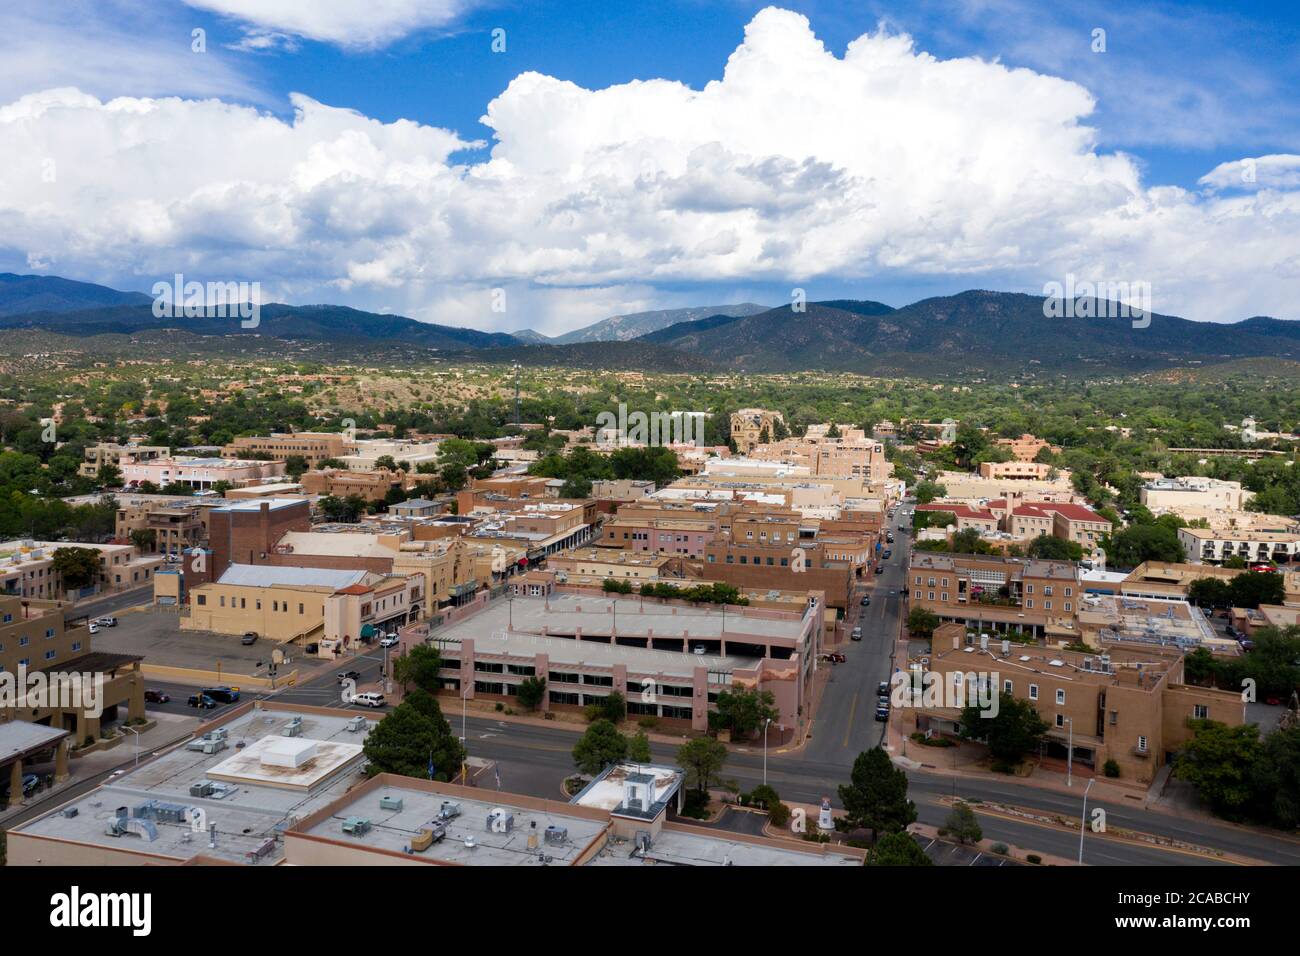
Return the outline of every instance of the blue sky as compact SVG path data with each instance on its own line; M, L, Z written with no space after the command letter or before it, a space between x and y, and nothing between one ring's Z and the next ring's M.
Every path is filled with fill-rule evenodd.
M915 36L919 47L939 57L977 56L1050 72L1079 82L1100 96L1095 122L1103 147L1128 149L1143 160L1152 180L1193 188L1205 171L1243 154L1282 152L1300 148L1296 92L1300 87L1300 5L1285 2L1128 4L986 3L786 2L779 6L806 14L827 46L839 55L850 41L882 23ZM446 28L430 28L376 50L345 50L328 43L300 39L296 54L217 51L241 62L266 90L281 98L296 90L386 121L406 118L458 130L467 138L490 139L491 131L479 124L484 106L520 72L534 70L595 89L639 79L667 78L698 87L717 79L749 20L766 2L683 2L631 3L606 0L534 0L528 3L500 3L469 11ZM218 44L239 40L239 23L199 10L185 10L183 18L205 27ZM1092 54L1092 29L1107 29L1107 54ZM506 53L491 53L492 30L506 30ZM1163 107L1158 117L1143 114L1154 101ZM1177 93L1166 103L1162 89Z
M1032 291L1066 271L1152 281L1156 307L1214 321L1281 311L1295 296L1300 249L1276 245L1290 230L1300 139L1300 11L1289 3L1040 3L1017 0L780 3L785 15L763 17L764 3L416 0L358 3L324 0L305 14L287 0L29 0L0 14L0 104L24 101L0 127L0 159L5 145L58 157L85 133L79 156L105 154L101 181L90 168L54 200L56 227L41 219L27 189L0 196L0 268L56 273L142 289L173 264L215 279L247 268L280 300L336 301L480 327L573 327L609 312L737 299L782 302L796 283L818 298L849 296L899 303L973 287ZM131 167L133 127L105 105L115 97L180 98L183 107L159 107L150 141L195 127L255 141L256 115L273 119L292 134L269 137L287 156L279 171L228 163L156 183L144 158ZM261 235L194 239L191 215L216 193L240 197ZM89 194L129 194L138 175L140 192L108 215L130 248L97 256ZM707 128L751 110L753 126L783 127L811 145L730 131L717 154ZM403 202L402 151L431 149L433 166ZM1023 170L979 171L999 142L1024 141ZM295 93L332 110L325 136L307 134ZM750 42L767 66L723 79L728 60ZM607 160L616 153L639 190L611 198ZM517 292L510 316L484 314L480 300L495 286ZM341 170L320 162L359 136L374 148ZM875 36L861 73L837 70L851 42ZM60 100L56 111L31 98L58 87L99 101ZM935 109L927 153L906 121ZM671 102L695 117L675 142ZM821 65L785 78L784 43L792 59ZM1248 187L1233 164L1263 159ZM207 31L203 56L187 50L193 28ZM602 90L621 105L595 120ZM460 138L446 154L428 128ZM563 203L541 202L558 176ZM1214 254L1224 243L1242 251L1236 262ZM823 221L838 217L845 227L816 236ZM708 106L698 96L710 83L722 94ZM697 199L698 192L728 194L720 206ZM1171 247L1190 238L1206 248L1183 253ZM505 52L492 52L495 29L504 30ZM565 146L546 141L550 128L565 131ZM804 31L826 50L803 50ZM874 149L900 157L882 168ZM902 55L886 38L911 38ZM421 126L414 146L402 120ZM794 215L799 189L811 208ZM1058 202L1080 182L1089 192ZM480 122L493 102L501 118Z

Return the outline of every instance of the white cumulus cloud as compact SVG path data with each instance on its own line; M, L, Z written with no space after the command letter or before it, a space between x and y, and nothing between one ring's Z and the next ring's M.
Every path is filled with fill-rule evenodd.
M486 107L483 122L495 133L490 157L469 164L457 153L469 144L453 132L405 121L385 123L296 94L291 121L215 99L99 98L68 88L30 94L0 109L0 255L59 274L146 288L157 276L259 280L266 296L300 302L338 299L434 319L450 314L479 327L564 326L555 313L582 298L617 312L617 289L640 307L654 306L647 289L718 283L729 289L787 280L815 294L819 280L883 281L940 275L981 285L981 276L1014 276L1025 289L1072 274L1091 282L1150 282L1155 310L1220 321L1255 314L1293 315L1300 255L1300 193L1290 179L1246 192L1215 189L1227 174L1210 173L1202 193L1147 184L1130 156L1100 151L1087 121L1095 103L1076 82L972 58L941 60L915 48L910 38L881 31L858 38L840 58L824 48L803 16L769 7L752 20L720 79L698 90L670 80L639 81L593 90L537 73L523 73ZM510 297L534 312L491 313L486 290L498 287L556 291Z
M184 0L189 6L215 12L246 24L250 37L246 44L249 48L266 48L278 34L291 34L350 48L372 48L381 46L417 30L448 25L476 3L466 0L308 0Z

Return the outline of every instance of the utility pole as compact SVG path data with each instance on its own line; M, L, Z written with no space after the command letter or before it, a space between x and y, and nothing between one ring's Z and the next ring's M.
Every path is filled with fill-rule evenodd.
M1077 865L1083 865L1083 853L1085 829L1086 829L1087 809L1086 809L1088 794L1092 785L1095 781L1095 778L1089 778L1083 798L1083 811L1081 817L1080 839L1079 846Z

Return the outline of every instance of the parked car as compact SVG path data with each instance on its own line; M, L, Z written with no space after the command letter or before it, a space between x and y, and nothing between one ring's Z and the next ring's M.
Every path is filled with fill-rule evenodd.
M828 659L833 663L837 664L847 662L847 657L843 654L838 652L834 652L827 655Z
M1237 638L1239 639L1246 636L1232 625L1230 624L1225 626L1225 633L1228 637Z
M204 688L201 693L220 703L236 703L240 698L240 693L238 688L221 686L223 687Z
M1244 651L1252 651L1255 647L1255 643L1254 641L1243 637L1238 639L1239 647Z
M891 557L892 553L891 549L885 548L882 553L882 558L887 559Z
M875 573L879 574L883 573L884 567L882 563L877 563L875 567Z
M337 676L337 683L341 684L348 680L351 680L355 682L360 680L362 676L361 673L355 670L348 670L350 671L340 672Z
M854 627L851 633L851 641L862 641L862 632L860 627Z
M879 697L888 699L889 689L890 686L888 681L881 681L878 685L877 692Z
M39 786L40 779L38 775L33 773L28 773L23 775L22 782L22 791L25 796L30 794L36 790ZM3 787L0 791L0 797L7 801L10 791L10 787L6 774L6 779Z
M395 634L388 634L380 640L380 646L386 648L396 646L399 642L399 637Z
M217 706L217 702L206 694L198 693L190 696L187 701L188 706L203 709L211 709Z
M241 639L241 644L247 646L255 644L259 635L255 632L246 632Z
M99 625L94 622L90 622L88 626L88 630L90 634L96 634L100 629Z
M154 689L146 689L144 693L144 698L147 703L166 703L171 700L170 696L164 692Z
M366 692L362 693L351 695L350 702L358 705L374 708L382 707L385 703L385 699L383 694L376 692Z
M112 616L106 616L95 619L92 623L99 627L113 627L117 626L117 619Z
M875 720L883 722L889 720L889 709L886 705L882 707L877 707L875 714Z
M864 596L861 601L861 605L865 607L870 605L870 596Z

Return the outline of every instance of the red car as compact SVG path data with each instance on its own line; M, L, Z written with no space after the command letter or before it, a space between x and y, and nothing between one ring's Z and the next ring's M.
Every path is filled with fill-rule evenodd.
M147 688L144 693L144 698L147 703L166 703L170 701L170 696L164 692Z

